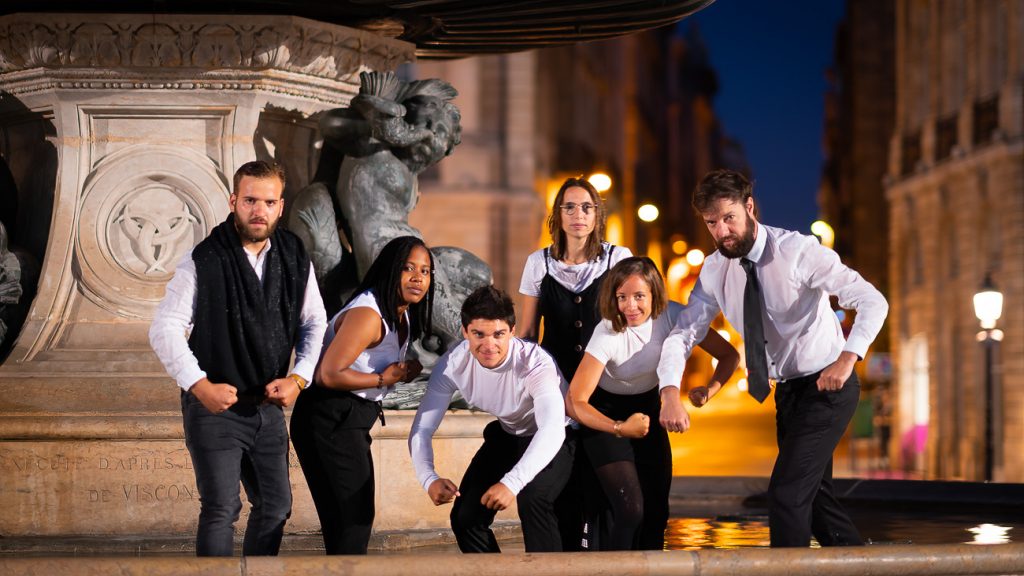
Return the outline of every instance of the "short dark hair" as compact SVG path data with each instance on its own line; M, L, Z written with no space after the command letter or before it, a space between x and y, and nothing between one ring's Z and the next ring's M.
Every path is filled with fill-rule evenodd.
M462 326L465 330L472 321L479 319L505 321L512 329L515 325L515 314L514 303L506 292L490 284L477 289L467 297L462 306L460 315Z
M435 291L433 255L422 239L414 236L400 236L389 241L376 257L357 288L350 297L346 305L364 292L371 291L377 302L383 320L391 331L397 330L399 318L397 310L403 303L400 286L402 271L413 248L419 246L426 250L430 259L431 281L426 295L420 302L409 305L408 310L411 322L410 335L412 340L432 335L432 307Z
M663 279L655 263L647 256L633 256L622 260L613 266L602 283L598 303L599 311L602 317L612 322L613 329L617 332L623 332L627 326L627 321L618 307L616 292L630 276L636 275L642 278L649 286L651 293L651 318L657 318L667 307L667 294Z
M284 168L277 163L258 160L245 163L236 170L233 179L233 183L232 194L238 194L240 183L243 177L247 176L262 179L271 178L275 177L279 179L283 188L286 183L286 178Z
M692 203L696 211L700 213L706 212L715 202L725 199L745 204L747 199L752 197L753 185L743 174L737 171L728 169L717 169L706 174L699 182L694 193Z
M605 207L600 194L592 184L581 176L567 178L561 186L554 199L547 222L549 232L552 242L550 253L553 260L561 260L566 256L567 246L567 240L565 232L562 228L562 222L563 214L561 208L567 190L576 187L584 189L589 195L596 211L595 226L588 238L584 250L585 257L589 260L595 260L602 255L606 223Z

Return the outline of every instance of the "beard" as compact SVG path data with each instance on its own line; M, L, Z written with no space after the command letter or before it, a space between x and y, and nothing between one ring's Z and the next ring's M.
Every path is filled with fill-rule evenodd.
M748 214L746 217L746 231L740 236L732 235L716 241L716 245L720 253L727 258L732 259L741 258L747 255L752 248L755 240L754 234L755 228L752 220ZM724 243L729 240L735 241L733 248L728 248Z
M236 213L234 220L236 230L241 238L246 242L255 243L261 242L267 240L274 232L280 219L271 221L268 218L266 228L261 231L254 227L250 227L248 223L242 221Z

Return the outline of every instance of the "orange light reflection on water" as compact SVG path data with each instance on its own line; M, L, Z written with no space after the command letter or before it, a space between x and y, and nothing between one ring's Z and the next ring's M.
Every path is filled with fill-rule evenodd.
M666 531L665 548L671 550L693 550L705 548L729 549L743 547L767 547L769 543L769 534L767 521L747 519L741 522L737 520L697 518L671 518Z

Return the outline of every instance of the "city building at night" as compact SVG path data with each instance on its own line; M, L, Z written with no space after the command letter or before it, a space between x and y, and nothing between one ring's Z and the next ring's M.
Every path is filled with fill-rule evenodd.
M894 429L890 449L896 466L932 478L1024 482L1024 1L951 2L900 0L895 3L896 77L895 124L889 144L889 162L885 177L889 227L889 333L894 367ZM972 301L988 278L1003 295L1002 317L982 335Z

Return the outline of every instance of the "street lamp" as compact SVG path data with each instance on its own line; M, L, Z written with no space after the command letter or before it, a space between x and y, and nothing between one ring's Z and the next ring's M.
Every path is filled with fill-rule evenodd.
M989 273L985 277L980 290L974 295L973 299L976 316L980 322L982 330L977 334L977 339L984 346L985 362L985 433L984 478L987 482L993 480L995 446L994 431L994 389L993 366L994 349L1003 337L1003 332L995 328L996 322L1000 317L1003 303L1003 295L996 288Z
M657 206L650 203L646 203L637 208L637 216L643 221L649 223L654 222L659 216L660 212Z
M590 175L587 180L590 184L594 186L597 191L602 194L610 189L612 185L611 177L604 173L598 172Z
M817 220L811 224L811 232L821 239L821 244L829 248L834 248L835 234L833 228L827 223L821 220Z

